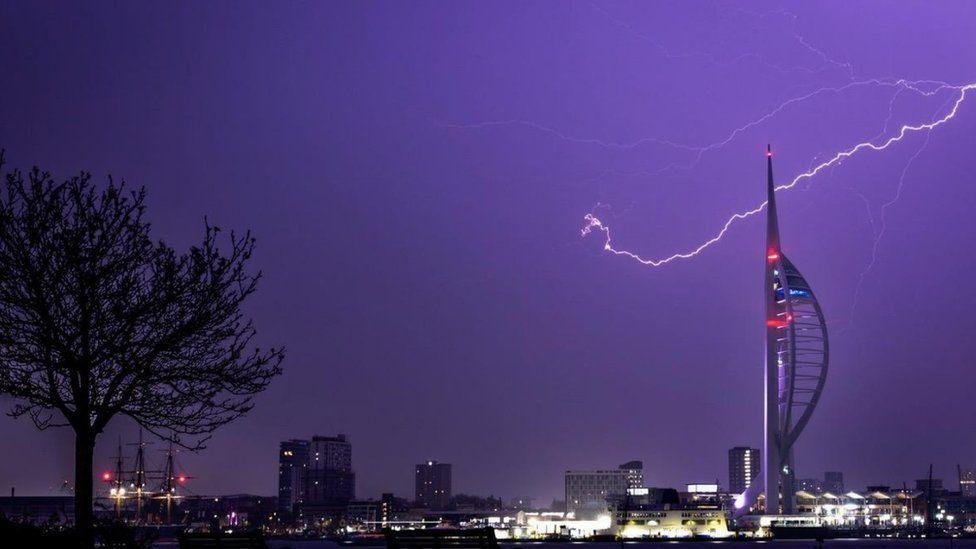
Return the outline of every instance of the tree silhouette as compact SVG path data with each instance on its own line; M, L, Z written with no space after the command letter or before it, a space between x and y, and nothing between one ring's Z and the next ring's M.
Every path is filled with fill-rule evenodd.
M221 230L204 222L202 242L182 254L150 237L150 224L144 219L146 190L127 190L124 182L95 186L86 172L57 184L50 175L35 168L25 175L17 170L7 173L0 195L0 393L15 398L10 416L28 416L38 428L70 426L75 434L75 524L88 545L92 544L93 452L97 437L115 415L127 416L156 435L191 449L200 449L213 431L250 411L252 396L262 391L279 372L284 350L253 348L253 322L241 312L241 304L254 292L261 273L250 274L246 268L255 243L249 233L220 238Z

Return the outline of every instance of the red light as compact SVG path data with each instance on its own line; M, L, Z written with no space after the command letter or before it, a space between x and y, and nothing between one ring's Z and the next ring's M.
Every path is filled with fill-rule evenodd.
M112 476L111 474L112 473L106 472L102 474L102 479L105 481L107 481L111 480Z
M767 157L772 157L772 153L771 151L767 151Z
M185 476L180 476L179 478L178 476L178 481L181 483L185 483L187 479Z
M767 257L770 261L774 261L778 259L780 257L778 253L774 251L771 251L767 256Z

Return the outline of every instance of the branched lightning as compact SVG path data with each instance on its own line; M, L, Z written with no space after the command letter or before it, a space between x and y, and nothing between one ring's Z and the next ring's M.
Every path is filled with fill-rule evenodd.
M953 119L966 99L969 92L976 88L976 82L958 86L947 86L958 91L958 95L952 103L952 107L944 116L925 123L902 125L896 134L878 143L871 141L864 141L837 153L829 159L818 164L811 169L794 177L790 183L775 187L777 192L791 189L803 180L812 178L822 171L838 164L862 151L882 151L912 133L932 130ZM736 222L760 213L768 205L765 201L758 206L748 211L736 213L729 217L717 234L690 251L675 253L669 256L658 258L645 258L633 252L613 247L609 227L591 213L584 216L585 224L580 233L585 236L597 230L605 233L604 249L614 254L628 257L648 266L658 267L677 260L695 257L720 240Z
M832 66L841 68L853 78L853 68L850 63L844 63L836 61L830 58L822 51L809 44L804 38L795 32L796 15L785 11L772 13L778 15L784 15L792 19L794 31L794 37L802 46L822 59L825 65L816 70L800 65L785 67L772 62L761 55L750 52L741 54L725 62L713 53L697 51L680 53L674 53L652 37L636 28L631 24L616 17L608 11L595 3L590 3L591 8L602 14L613 25L622 29L639 40L647 43L660 52L663 57L673 60L700 59L714 66L733 66L744 61L751 60L782 75L799 72L816 75L827 70ZM750 13L746 10L738 10L744 13Z
M930 131L922 144L907 161L900 174L895 194L880 207L879 221L880 227L875 233L874 239L871 250L871 257L869 262L859 275L852 300L848 322L848 327L852 324L862 288L867 276L872 270L877 261L879 247L887 228L887 221L886 214L888 209L900 199L905 183L906 176L915 161L928 146L931 136ZM874 233L875 222L873 217L870 213L870 207L868 207L872 229Z
M724 138L701 146L654 137L642 137L629 141L609 141L596 138L573 136L553 127L532 121L515 119L488 121L465 124L443 123L442 126L457 129L482 129L501 126L523 126L551 135L565 142L596 146L608 149L631 150L650 143L694 153L694 159L685 163L673 162L653 171L633 172L633 175L658 175L671 169L680 169L687 170L697 166L705 153L725 147L744 132L769 120L793 105L802 103L819 95L842 93L854 88L868 86L892 87L898 89L892 100L892 104L899 93L906 90L928 97L948 89L961 89L944 81L872 78L852 82L839 86L827 86L787 99L758 117L732 130ZM889 117L885 124L885 130L891 115L891 105L889 105ZM608 170L595 177L614 173Z
M463 124L445 123L441 126L458 129L481 129L499 126L524 126L554 136L561 140L572 143L598 146L602 148L628 150L633 149L651 143L694 152L698 151L699 147L659 138L651 137L642 137L628 142L614 141L609 141L593 138L573 136L550 126L527 120L513 119L508 119Z
M908 160L902 171L894 195L882 205L876 218L867 197L852 187L846 187L864 203L874 238L870 260L858 277L850 312L851 322L863 283L876 264L880 244L886 229L886 212L901 196L907 174L915 160L925 150L933 130L953 119L972 90L976 88L976 82L958 85L936 80L910 80L891 77L865 78L856 76L853 62L835 58L813 44L797 31L797 15L783 9L760 14L737 8L737 11L760 18L773 16L789 18L792 40L820 62L812 67L779 65L756 53L745 53L735 56L721 56L705 51L677 52L668 48L652 36L595 4L590 4L606 21L654 49L659 56L671 60L696 60L715 66L730 67L746 61L754 62L782 75L802 73L817 77L831 70L842 72L845 78L839 83L810 90L808 86L758 116L727 132L710 138L716 140L706 144L684 142L653 136L615 141L577 134L536 121L517 119L493 120L470 123L445 123L440 125L451 128L473 130L501 127L522 127L548 135L564 142L618 151L631 151L648 146L666 147L682 152L675 158L648 169L624 171L609 167L584 182L600 181L605 176L640 176L652 179L671 170L690 170L700 164L707 153L722 149L748 132L774 119L783 112L823 95L840 94L866 86L893 88L881 130L875 135L830 156L814 155L803 173L796 175L789 183L775 187L777 192L792 189L806 180L804 188L809 189L817 175L824 171L837 169L846 159L867 151L883 151L912 133L925 132L925 141ZM725 220L718 232L692 249L660 257L645 257L635 252L614 247L607 216L613 213L606 204L599 203L585 215L581 235L585 237L597 231L603 232L603 249L613 254L627 257L647 266L657 267L697 256L722 239L736 223L763 212L768 203L764 202L753 208L733 214ZM922 97L929 97L952 90L954 95L925 121L904 124L892 133L896 102L905 94L912 93Z

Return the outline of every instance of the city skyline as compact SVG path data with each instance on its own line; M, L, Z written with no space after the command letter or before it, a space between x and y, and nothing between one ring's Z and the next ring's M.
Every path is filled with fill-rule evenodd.
M957 101L961 86L974 81L976 20L971 4L826 6L758 3L751 8L704 5L572 2L518 6L514 4L378 4L366 3L301 6L160 6L4 5L1 58L11 84L0 91L0 142L9 168L52 170L58 181L82 170L147 188L154 236L181 250L198 240L204 217L223 228L250 228L257 239L253 262L265 274L249 308L262 346L283 344L288 350L283 375L255 400L253 412L215 434L202 454L178 454L197 492L277 494L279 443L320 433L346 433L353 443L357 495L413 494L413 468L431 457L452 465L453 493L531 497L544 504L564 492L564 471L602 469L639 458L648 486L674 486L726 477L730 447L762 448L762 335L760 297L762 215L743 219L697 257L652 269L605 251L602 238L579 234L587 212L613 227L614 245L656 257L694 248L720 230L725 219L764 200L762 152L772 142L778 179L784 183L859 142L883 143L901 127L955 116L931 131L916 131L882 151L855 155L776 196L789 253L815 285L831 328L831 380L795 451L797 480L840 471L848 487L914 482L932 464L948 485L958 470L976 466L975 411L967 405L976 375L966 348L975 289L969 283L976 192L972 177L976 100ZM9 458L0 463L0 486L24 495L56 493L73 468L70 436L4 418L0 430ZM95 452L96 471L112 467L117 437L136 440L137 426L119 418L109 424ZM156 442L146 450L157 461L167 447Z

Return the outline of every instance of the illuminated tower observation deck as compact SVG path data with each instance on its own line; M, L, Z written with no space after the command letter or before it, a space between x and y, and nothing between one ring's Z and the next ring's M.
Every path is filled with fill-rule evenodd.
M761 471L764 482L754 482L737 504L743 512L756 502L760 487L766 491L766 514L792 514L794 510L795 480L793 446L809 420L822 392L828 368L828 335L825 321L820 305L807 281L787 257L781 246L776 209L771 150L767 148L767 218L764 291L766 336L765 359L764 442Z

